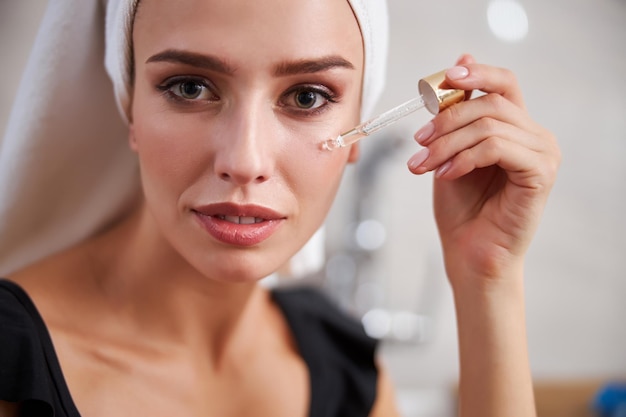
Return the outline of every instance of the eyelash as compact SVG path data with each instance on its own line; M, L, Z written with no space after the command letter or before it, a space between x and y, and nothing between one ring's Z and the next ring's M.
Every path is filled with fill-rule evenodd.
M302 84L293 87L286 91L282 96L282 98L287 98L295 95L304 92L310 92L321 95L327 102L317 107L308 109L306 108L299 108L292 106L287 110L292 113L303 116L315 116L320 114L329 109L331 105L339 102L339 97L333 90L321 85ZM288 107L286 105L281 103L281 107L286 108Z
M158 90L162 92L167 99L173 101L178 104L185 105L197 105L199 101L202 101L211 103L216 100L187 99L173 92L172 89L178 85L179 86L185 83L194 83L204 88L218 100L219 100L219 96L215 92L215 88L204 79L199 77L183 76L176 76L168 79L157 87Z
M339 96L332 90L326 86L315 84L303 84L290 87L281 97L280 107L293 114L300 116L315 116L320 114L329 109L330 106L339 102ZM216 88L202 77L184 76L177 76L168 79L156 87L167 99L181 105L190 106L201 104L211 104L221 99L215 92ZM287 99L291 96L294 101L295 95L303 92L312 92L321 96L326 102L317 107L308 109L284 104L283 100ZM172 91L174 87L181 85L185 83L194 83L206 89L215 99L206 100L198 99L187 99Z

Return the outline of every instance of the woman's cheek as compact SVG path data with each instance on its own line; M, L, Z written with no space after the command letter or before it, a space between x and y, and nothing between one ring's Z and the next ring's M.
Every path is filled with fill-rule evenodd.
M340 183L344 169L347 163L348 155L348 149L344 149L333 151L321 150L317 144L309 146L307 151L291 153L291 157L284 160L290 164L285 170L291 178L292 182L297 181L296 185L291 186L300 196L323 217L332 203Z
M135 147L139 160L145 186L153 188L158 185L159 195L165 191L176 192L181 192L186 182L195 175L193 171L202 166L200 158L204 155L195 142L193 132L182 123L166 118L153 117L135 121L134 134Z

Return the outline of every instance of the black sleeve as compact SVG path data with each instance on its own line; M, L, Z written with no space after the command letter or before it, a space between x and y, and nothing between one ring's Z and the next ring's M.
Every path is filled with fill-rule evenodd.
M34 306L26 294L14 283L4 280L0 280L0 400L20 403L20 416L37 417L67 416L60 404L57 387L58 381L52 376L61 369L54 369L54 363L58 366L58 362L54 361L51 367L48 355L55 353L46 351L53 348L46 329ZM42 331L44 336L42 341Z

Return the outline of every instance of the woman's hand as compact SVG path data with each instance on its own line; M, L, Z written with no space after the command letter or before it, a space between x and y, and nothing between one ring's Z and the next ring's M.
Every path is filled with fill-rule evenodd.
M434 197L435 215L443 247L447 274L452 285L456 306L460 357L459 412L464 417L535 417L531 374L526 345L523 285L523 264L525 254L540 218L560 162L560 153L554 137L545 129L533 121L526 112L520 89L512 73L506 70L478 64L469 56L464 56L447 73L445 82L452 87L470 91L475 89L484 92L484 96L458 103L439 114L414 136L425 148L409 159L409 169L416 174L435 171Z
M446 83L455 88L482 91L486 95L459 103L443 111L414 136L424 148L409 160L409 169L416 174L435 171L434 198L435 215L443 247L447 273L453 287L462 280L479 279L483 282L512 275L520 277L525 253L537 226L555 177L560 160L560 153L555 139L552 134L532 120L526 111L519 85L511 71L475 63L471 56L465 55L446 73Z

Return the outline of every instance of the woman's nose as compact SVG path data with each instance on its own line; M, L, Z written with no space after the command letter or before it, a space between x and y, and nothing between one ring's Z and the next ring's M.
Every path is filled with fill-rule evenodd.
M214 167L216 175L223 180L238 185L244 185L252 183L261 183L267 181L273 174L275 162L272 151L274 145L271 132L276 128L271 126L273 117L270 112L258 107L256 108L247 107L239 109L233 109L232 115L226 116L220 133L222 137L217 140L219 144L215 157L215 163Z

